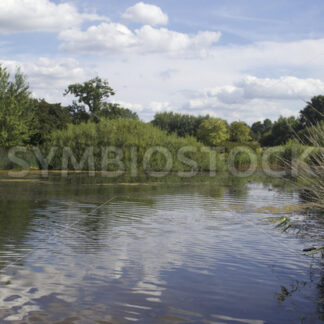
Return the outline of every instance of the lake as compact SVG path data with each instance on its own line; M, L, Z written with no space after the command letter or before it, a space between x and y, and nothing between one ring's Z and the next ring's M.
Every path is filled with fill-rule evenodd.
M302 252L305 248L324 245L324 221L319 216L299 211L302 198L294 188L283 181L258 177L239 179L225 175L214 178L202 177L179 180L159 179L152 183L143 178L132 182L128 179L111 180L99 177L90 178L84 175L72 175L66 178L54 174L45 179L36 173L20 179L10 178L4 172L0 176L0 323L232 323L321 323L324 319L324 262L320 255L309 256ZM268 218L288 215L296 226L284 231Z

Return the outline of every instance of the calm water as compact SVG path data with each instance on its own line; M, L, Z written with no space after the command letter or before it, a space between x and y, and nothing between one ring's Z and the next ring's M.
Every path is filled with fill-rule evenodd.
M320 323L324 318L324 283L323 262L320 256L304 256L302 250L306 247L323 244L323 223L315 217L296 213L290 215L296 224L306 221L307 226L300 231L290 230L284 233L273 224L263 220L271 215L259 207L280 207L299 203L299 194L287 188L274 186L268 181L224 179L212 181L201 180L180 183L130 184L109 185L107 179L86 181L83 177L43 180L36 176L14 182L2 175L0 179L0 322L27 323L249 323Z

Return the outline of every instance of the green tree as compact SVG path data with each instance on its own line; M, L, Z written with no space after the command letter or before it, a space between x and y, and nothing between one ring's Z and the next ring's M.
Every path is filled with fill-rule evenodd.
M102 79L98 77L92 79L81 84L78 83L69 85L67 89L65 90L64 95L68 95L69 94L73 95L78 98L78 103L85 104L88 108L90 113L93 114L97 113L103 108L103 104L104 100L115 94L114 90L110 87L108 81Z
M308 102L306 107L304 109L300 111L301 119L301 124L305 129L305 127L314 125L318 123L319 121L324 120L324 97L323 95L319 95L312 98L310 102Z
M207 116L195 116L187 114L183 114L170 112L164 112L162 113L155 114L152 124L157 127L163 130L167 131L168 134L176 133L179 137L193 136L197 137L197 131L201 123L211 117Z
M219 118L213 118L203 121L197 131L197 133L198 139L204 143L204 144L212 146L221 144L222 143L228 140L230 136L229 133L228 125L226 121Z
M31 101L33 111L32 126L30 141L31 144L36 145L42 144L49 139L51 135L54 130L58 130L66 128L67 124L71 122L71 115L68 109L61 107L61 104L51 104L43 100L39 100L35 99Z
M24 76L18 68L13 78L10 77L10 73L5 68L0 65L0 147L4 147L6 148L17 145L20 145L28 141L30 130L31 115L30 106L30 94L29 87Z
M251 127L251 134L253 139L257 141L260 141L263 135L270 132L273 125L271 120L270 119L266 119L262 122L258 121L258 122L253 123Z
M286 143L290 139L295 138L296 134L300 127L300 120L295 118L294 116L290 117L284 117L280 116L278 120L274 122L273 126L269 132L265 133L261 140L261 144L264 146L271 146L282 145Z
M77 102L73 101L72 105L68 106L67 108L69 112L71 115L72 123L77 125L78 124L85 122L87 122L90 120L91 116L87 111L85 106L83 105L79 105Z
M244 143L249 141L252 140L250 133L251 132L250 128L246 123L239 121L238 122L234 122L231 124L229 129L230 133L230 141L235 142Z
M116 119L126 119L139 120L139 118L136 112L134 112L129 109L121 107L119 104L107 103L103 103L103 106L101 110L97 113L97 117L99 118Z

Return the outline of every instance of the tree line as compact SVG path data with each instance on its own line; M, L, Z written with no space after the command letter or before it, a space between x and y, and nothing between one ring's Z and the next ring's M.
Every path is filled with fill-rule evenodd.
M71 105L63 107L60 103L49 103L43 99L36 99L32 97L30 89L25 76L18 68L12 77L7 69L0 65L0 147L5 148L20 145L42 145L50 140L52 133L58 130L66 129L69 124L73 124L77 125L90 122L98 123L100 119L104 118L109 119L115 119L119 118L139 120L138 115L134 112L117 104L105 102L105 100L114 94L107 81L103 81L98 77L90 80L82 84L73 84L68 87L63 95L73 94L77 98Z
M262 121L258 121L252 124L251 127L242 121L235 121L230 124L225 120L220 118L213 118L208 115L195 117L191 115L169 112L157 113L151 123L157 127L168 132L169 134L174 133L181 137L189 135L194 136L200 141L207 145L219 145L227 142L246 143L253 142L258 143L264 147L277 146L286 144L290 139L300 138L303 142L307 142L308 130L319 123L324 123L324 96L319 95L312 98L300 112L298 117L285 117L281 116L274 122L269 119Z
M33 99L26 77L18 68L14 75L10 75L7 69L0 65L0 147L5 148L20 145L40 146L51 142L54 133L68 129L69 125L98 124L103 120L114 120L119 119L136 120L140 123L137 113L114 103L106 102L115 93L107 81L97 77L83 83L69 84L63 95L73 95L75 99L70 106L63 106L59 103L49 103L43 99ZM242 143L250 145L257 145L265 147L283 145L293 138L300 137L306 139L305 132L313 126L319 123L324 123L324 96L320 95L312 98L300 112L299 117L280 117L274 122L269 119L255 122L250 126L242 121L236 121L230 124L226 120L209 116L196 116L171 112L157 113L150 124L164 132L166 136L176 136L182 138L192 137L204 145L213 146L224 144Z

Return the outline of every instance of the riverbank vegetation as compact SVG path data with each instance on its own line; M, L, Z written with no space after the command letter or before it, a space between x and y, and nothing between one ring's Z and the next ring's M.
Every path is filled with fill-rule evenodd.
M134 160L142 169L146 162L146 152L155 146L155 150L150 156L150 168L161 171L165 169L166 161L166 153L156 147L162 147L168 151L172 158L171 171L186 171L194 169L198 171L207 171L211 168L209 151L205 147L219 147L215 164L217 170L224 170L228 165L228 160L232 159L230 165L243 169L251 167L251 151L256 158L252 162L260 166L266 158L271 168L276 169L291 167L291 171L299 170L299 180L307 188L311 188L312 196L323 201L324 184L323 179L323 162L324 96L313 97L301 111L299 117L280 117L275 121L268 120L257 121L250 126L241 121L228 122L220 118L214 118L208 115L200 116L170 112L157 113L151 122L140 121L137 113L108 101L115 93L108 82L98 77L82 83L68 85L63 95L72 95L76 98L68 107L58 103L49 103L43 99L36 99L32 96L26 79L19 69L12 75L0 64L0 169L9 169L17 167L15 158L19 157L25 160L25 167L40 169L45 166L37 158L35 147L46 157L49 153L51 148L56 147L58 152L47 165L51 169L67 168L80 165L77 161L81 161L87 148L93 147L93 164L96 170L102 168L103 155L110 160L122 155L122 170L129 171ZM73 153L68 164L64 165L62 158L66 146ZM11 147L24 146L17 156L13 152L14 158L8 154ZM107 170L117 170L119 163L110 163ZM118 147L121 151L102 151L108 147ZM80 167L89 168L88 160ZM184 148L188 148L182 152L179 160L179 151Z

